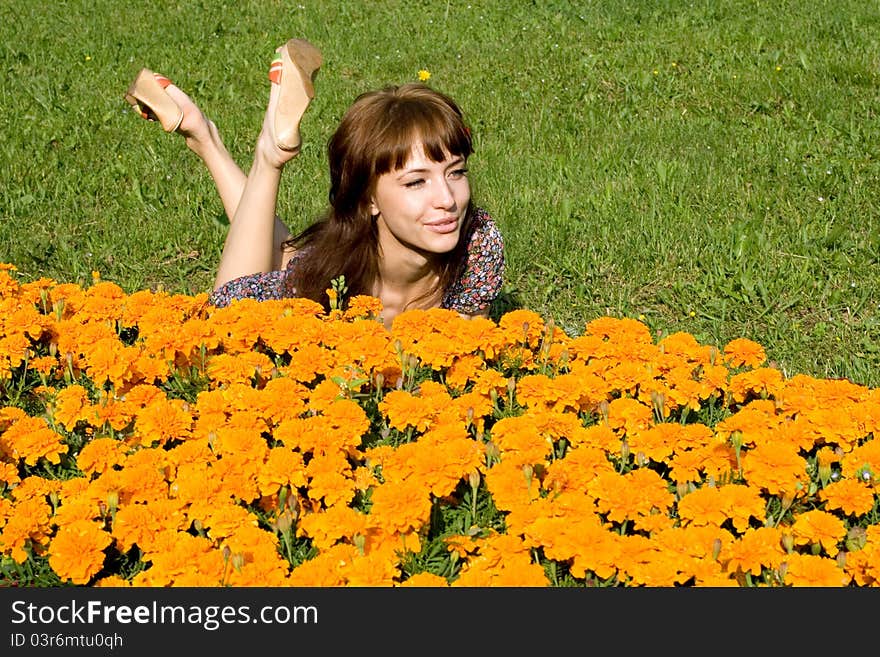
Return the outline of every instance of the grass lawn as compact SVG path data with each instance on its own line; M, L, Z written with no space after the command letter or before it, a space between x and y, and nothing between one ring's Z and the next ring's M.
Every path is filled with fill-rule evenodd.
M186 0L175 2L69 0L48 4L0 0L0 56L5 82L0 88L0 262L15 263L23 277L85 283L94 271L130 292L149 287L189 293L209 290L228 223L207 172L176 135L164 135L158 125L137 119L122 96L141 65L162 72L186 89L217 124L231 152L247 170L267 97L266 71L275 47L293 35L309 39L325 53L316 97L303 123L305 147L285 173L278 210L295 230L306 225L325 205L327 188L325 145L345 107L363 90L417 79L419 69L431 72L429 84L457 98L474 130L477 150L470 164L475 199L495 217L505 237L509 271L501 310L520 306L552 318L572 336L601 314L642 318L658 336L686 330L701 342L719 344L740 336L758 341L786 375L802 373L880 386L880 245L878 168L879 6L854 0L744 0L677 2L364 1Z

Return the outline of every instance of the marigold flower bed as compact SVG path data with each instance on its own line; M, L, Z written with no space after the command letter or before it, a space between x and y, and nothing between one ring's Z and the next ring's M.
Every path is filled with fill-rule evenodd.
M206 305L206 297L143 291L128 294L98 277L87 287L45 279L21 283L13 265L0 265L0 579L4 585L45 586L875 586L880 582L880 504L878 500L880 392L846 381L784 375L768 364L762 346L743 337L717 349L681 332L654 340L647 326L631 318L600 317L586 323L582 335L573 338L534 312L516 309L498 320L465 320L449 310L408 311L387 332L375 319L379 300L361 296L328 314L311 301L237 302L222 310Z

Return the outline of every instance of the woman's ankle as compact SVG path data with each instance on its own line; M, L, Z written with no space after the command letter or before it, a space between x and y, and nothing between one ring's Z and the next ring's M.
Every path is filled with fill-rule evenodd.
M209 119L204 117L205 125L196 129L182 133L184 137L187 147L203 160L206 161L216 154L224 154L227 152L215 124Z

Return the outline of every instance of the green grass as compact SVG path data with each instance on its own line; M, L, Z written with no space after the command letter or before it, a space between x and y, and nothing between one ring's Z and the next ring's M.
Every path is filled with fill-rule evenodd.
M619 2L390 0L364 1L185 0L180 2L70 0L47 4L0 0L0 240L0 261L15 263L24 277L86 283L95 269L130 292L149 286L189 293L209 290L225 234L223 211L207 172L176 136L136 117L121 97L141 65L163 72L192 95L217 124L235 158L247 169L268 93L266 70L275 46L292 36L307 37L325 53L316 97L302 125L307 145L285 173L278 210L294 229L305 226L325 206L327 185L324 145L345 108L360 91L415 79L423 67L431 72L430 84L458 99L474 129L477 149L470 166L475 199L493 214L505 235L508 265L505 302L539 311L573 335L598 314L641 317L660 335L686 330L709 344L744 336L760 342L786 374L803 373L880 386L880 206L878 117L880 6L858 0L721 0Z

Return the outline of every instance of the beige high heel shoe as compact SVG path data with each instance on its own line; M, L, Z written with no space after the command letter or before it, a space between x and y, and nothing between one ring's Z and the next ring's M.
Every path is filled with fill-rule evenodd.
M183 111L167 93L164 89L171 83L169 79L144 67L131 84L125 95L125 99L144 119L158 121L166 132L173 132L178 128L183 118Z
M320 51L309 42L303 39L290 39L280 50L279 56L270 64L269 79L274 83L278 83L281 87L274 118L276 144L281 150L298 151L301 145L300 122L311 100L315 96L314 80L323 61Z

